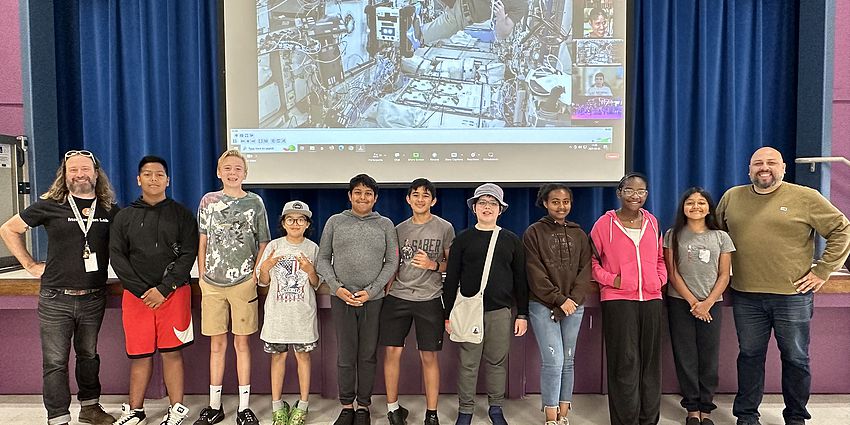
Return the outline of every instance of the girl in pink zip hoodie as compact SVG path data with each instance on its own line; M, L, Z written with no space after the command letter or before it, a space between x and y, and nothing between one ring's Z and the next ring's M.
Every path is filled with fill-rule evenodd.
M660 229L657 219L643 207L648 195L646 175L631 173L622 178L616 191L621 205L619 209L606 212L594 225L590 234L595 251L592 261L592 277L599 283L607 359L610 421L612 425L642 425L658 423L661 391L661 366L660 355L662 316L661 288L667 282L667 272L664 261Z

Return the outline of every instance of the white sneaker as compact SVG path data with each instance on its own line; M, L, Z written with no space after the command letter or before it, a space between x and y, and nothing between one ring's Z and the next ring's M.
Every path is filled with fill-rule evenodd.
M168 412L163 418L163 420L160 425L181 425L186 418L188 417L189 413L189 409L185 406L180 403L176 403L168 408Z
M129 404L123 403L121 409L121 416L112 425L145 425L147 422L145 413L143 409L135 410L130 408Z

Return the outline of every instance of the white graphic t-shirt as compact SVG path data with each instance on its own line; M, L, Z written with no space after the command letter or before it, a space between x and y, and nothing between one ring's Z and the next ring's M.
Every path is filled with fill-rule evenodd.
M304 344L316 342L319 338L315 289L310 286L308 274L300 268L296 255L301 254L308 258L315 265L318 253L318 245L308 239L297 245L289 243L284 237L271 241L264 252L261 263L274 251L274 255L283 257L270 271L270 281L269 290L264 307L264 322L260 337L263 341L271 343Z

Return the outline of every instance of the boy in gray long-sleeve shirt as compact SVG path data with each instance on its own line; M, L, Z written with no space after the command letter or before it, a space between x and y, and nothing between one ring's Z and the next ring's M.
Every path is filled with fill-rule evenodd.
M372 210L377 200L377 182L368 175L360 174L350 179L348 196L353 208L334 215L327 221L321 238L318 259L318 272L331 289L332 316L336 332L338 347L338 376L339 394L342 410L334 425L352 425L356 415L359 423L370 423L369 407L374 383L380 311L385 287L395 273L398 263L398 244L395 228L391 221ZM355 413L354 406L355 399L358 407Z

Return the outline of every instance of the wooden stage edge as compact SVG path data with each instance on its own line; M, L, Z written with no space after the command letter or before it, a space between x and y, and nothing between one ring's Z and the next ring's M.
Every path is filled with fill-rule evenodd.
M0 296L37 296L39 291L40 282L38 278L30 277L20 277L22 271L15 272L16 277L5 277L0 274ZM850 273L843 269L841 271L833 273L829 280L818 293L828 294L850 294ZM118 279L109 279L109 283L108 288L111 295L121 295L123 289L121 283ZM194 295L200 295L200 290L197 283L197 279L192 278L192 290ZM328 285L322 284L318 291L318 295L329 295ZM261 295L267 294L267 288L260 287L259 291Z

